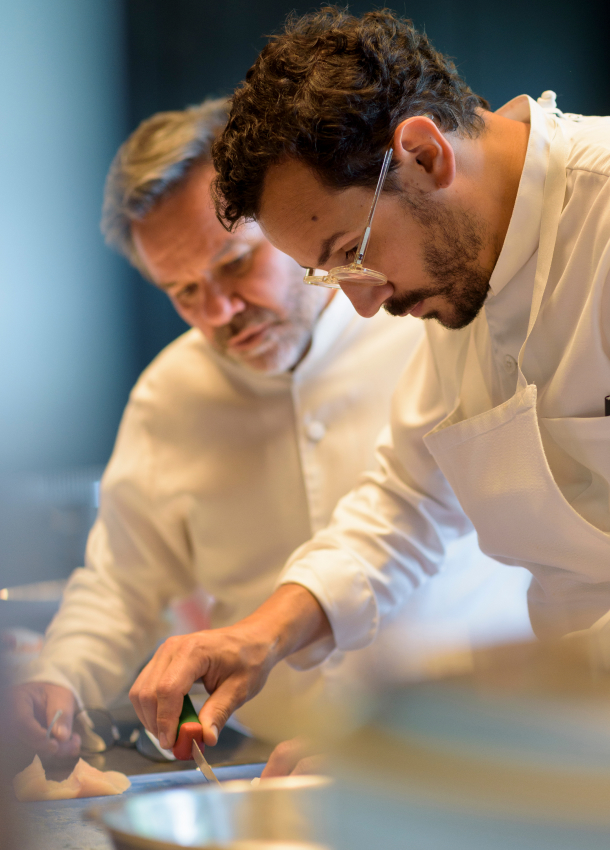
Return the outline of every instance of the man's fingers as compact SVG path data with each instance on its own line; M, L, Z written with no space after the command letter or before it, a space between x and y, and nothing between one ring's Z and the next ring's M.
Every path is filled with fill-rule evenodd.
M51 735L56 738L59 742L64 743L70 741L72 737L72 728L76 702L73 694L65 688L57 686L49 686L47 690L46 719L47 727L52 723L58 711L62 713L52 726Z
M313 755L302 759L299 761L292 771L292 775L314 775L322 773L324 769L325 759L323 755Z
M46 737L46 730L36 717L42 712L38 712L35 699L31 689L26 686L16 688L13 695L14 715L17 721L17 733L19 738L25 743L29 743L34 746Z
M157 724L157 697L155 683L160 675L168 668L163 658L165 643L157 651L151 660L140 673L129 692L130 699L141 722L152 734L158 737Z
M139 675L129 691L129 698L140 721L145 725L143 711L140 702L140 677Z
M169 685L162 682L157 689L157 714L156 723L158 731L158 736L161 746L166 749L170 749L175 743L179 718L182 708L184 696L182 689L173 684ZM185 692L187 692L190 685L186 685Z
M245 702L248 696L244 681L241 676L231 676L218 686L205 703L199 715L199 719L202 724L205 744L211 746L216 744L220 732L233 712Z
M46 730L35 718L31 712L23 712L16 715L17 719L17 733L21 742L29 748L36 751L44 754L53 755L57 753L59 746L58 741L52 738L47 740L46 734Z
M222 728L233 711L260 690L265 678L261 657L262 652L256 641L252 642L250 635L235 634L235 626L232 631L227 629L169 638L157 651L149 663L140 674L130 692L130 698L140 719L148 730L157 736L163 748L170 748L174 744L184 696L195 681L201 679L212 694L199 717L204 731L204 743L214 745Z
M71 691L61 686L35 682L16 687L14 694L15 716L17 724L17 733L20 740L30 749L44 755L76 755L80 748L80 737L72 735L71 730L76 701ZM59 709L63 715L54 724L51 737L47 737L47 728Z
M261 775L261 778L267 778L285 776L291 774L297 765L304 757L308 749L306 742L301 738L297 737L283 742L276 746L271 755Z
M140 673L130 691L129 696L139 718L145 727L158 738L165 749L168 738L167 731L172 725L175 706L179 704L175 727L181 710L182 693L188 692L193 680L186 682L183 691L180 673L176 676L177 668L176 649L180 644L173 638L169 638L159 648L149 662ZM174 727L171 733L175 736L176 729ZM171 681L167 676L171 669ZM180 695L176 696L177 689L181 691ZM188 676L181 676L186 680Z
M81 738L77 733L73 733L67 741L59 743L57 754L62 757L75 757L80 754L81 744Z
M157 703L155 691L142 680L142 673L130 691L130 699L135 709L139 719L143 724L153 735L157 736Z

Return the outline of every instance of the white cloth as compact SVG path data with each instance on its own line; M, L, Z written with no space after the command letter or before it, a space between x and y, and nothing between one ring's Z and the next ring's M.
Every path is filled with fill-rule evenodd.
M315 594L331 620L336 646L342 650L362 648L373 640L381 624L395 612L416 589L442 568L447 543L472 530L472 523L423 441L458 405L464 423L505 403L516 394L518 355L526 336L532 298L549 147L549 121L541 107L523 95L499 110L502 114L531 124L527 154L509 229L490 283L490 292L480 316L464 331L447 331L435 322L426 323L427 333L395 392L391 430L378 445L381 472L370 474L362 485L339 503L330 526L293 554L280 580L301 583ZM606 534L610 529L610 417L604 417L604 399L610 392L610 124L609 118L564 116L559 119L568 141L567 186L550 274L538 322L528 342L522 367L528 382L537 386L538 423L553 490L585 524ZM504 562L525 565L537 576L530 598L531 611L544 625L542 632L556 635L572 629L563 616L575 593L591 600L589 625L610 607L610 546L604 563L588 564L584 549L569 576L555 564L554 540L539 539L536 558L503 558ZM516 518L539 508L525 485L506 494L505 531L518 553L522 530ZM305 668L319 659L319 646L294 655L292 663ZM486 504L479 500L476 526L484 549L487 528ZM472 486L467 501L477 503L477 494ZM502 493L503 479L499 474L495 487ZM508 450L501 463L511 465Z
M370 321L358 317L343 294L338 293L318 320L311 350L293 373L269 377L249 371L214 352L196 330L191 330L168 347L144 373L132 393L101 488L100 513L89 539L85 568L76 571L67 588L61 610L49 628L43 653L26 676L27 680L50 681L71 688L87 706L106 704L131 682L134 674L164 631L163 611L172 599L186 596L199 586L213 598L210 617L213 628L231 624L249 614L270 595L288 554L327 522L338 499L354 485L363 470L374 466L375 437L389 416L390 394L423 330L418 320L398 320L382 314ZM524 582L506 574L513 572L483 558L471 541L457 554L462 576L437 601L428 594L421 599L422 618L429 624L442 620L448 642L473 618L480 632L527 629ZM237 714L258 735L274 737L275 709L290 693L304 693L319 686L320 673L300 674L280 663L263 692ZM514 600L507 616L498 618L498 598ZM417 610L408 615L410 632L417 631ZM336 676L337 658L330 664Z

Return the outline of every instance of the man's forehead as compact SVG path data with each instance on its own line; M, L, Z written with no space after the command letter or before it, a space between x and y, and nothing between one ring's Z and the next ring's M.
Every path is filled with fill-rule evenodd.
M313 170L297 160L291 159L271 167L265 177L258 220L264 233L272 244L294 257L298 262L316 264L320 252L330 243L345 235L353 225L349 220L352 216L341 198L346 192L334 191L323 184Z
M229 234L216 219L213 208L201 210L202 215L192 214L192 207L185 205L165 208L163 216L150 216L132 223L132 236L134 243L150 274L157 284L165 288L188 278L193 278L231 258L240 247L259 243L264 238L257 223L246 223Z
M265 177L261 199L259 220L271 220L289 215L290 220L297 221L301 224L308 220L314 224L325 208L325 201L331 193L322 183L313 170L296 159L288 159L270 167Z

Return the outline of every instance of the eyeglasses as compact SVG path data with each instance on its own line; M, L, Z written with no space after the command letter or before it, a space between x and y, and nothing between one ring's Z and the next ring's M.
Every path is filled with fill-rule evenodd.
M376 207L389 170L394 149L389 148L386 152L365 229L357 249L354 261L348 265L334 267L326 275L316 275L314 268L307 268L303 283L335 289L339 289L342 283L351 283L369 286L379 286L387 283L387 278L383 273L364 267L363 262L370 236L372 222Z

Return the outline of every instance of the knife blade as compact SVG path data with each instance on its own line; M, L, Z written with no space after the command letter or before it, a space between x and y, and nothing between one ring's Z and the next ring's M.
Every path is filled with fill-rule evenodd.
M198 768L205 777L208 782L220 784L219 780L218 780L204 756L196 741L192 740L192 754Z
M46 740L50 740L52 733L52 729L55 724L61 717L64 713L62 709L58 709L55 713L46 731Z

